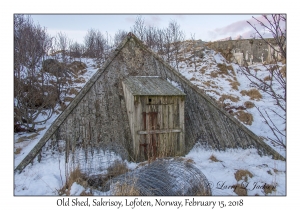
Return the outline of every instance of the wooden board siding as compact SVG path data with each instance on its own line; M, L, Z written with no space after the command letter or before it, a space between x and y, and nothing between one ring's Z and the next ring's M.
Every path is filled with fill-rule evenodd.
M133 140L134 159L138 161L146 160L150 158L176 156L183 155L185 151L184 146L184 124L182 123L184 119L184 115L179 113L184 113L184 98L185 94L173 86L168 82L158 77L126 77L122 83L124 92L125 103L127 108L127 112Z

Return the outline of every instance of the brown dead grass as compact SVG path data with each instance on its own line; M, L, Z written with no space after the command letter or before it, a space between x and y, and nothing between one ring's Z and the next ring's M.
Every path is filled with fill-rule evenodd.
M227 74L229 74L227 66L224 64L219 64L221 63L217 64L217 68L218 67L221 74L229 75Z
M87 192L86 191L82 191L80 194L80 196L93 196L93 193L91 191Z
M214 162L221 162L221 161L217 159L214 155L211 155L209 159Z
M45 127L40 128L36 129L37 132L41 131L47 128Z
M75 61L68 65L68 66L74 73L78 75L80 74L84 74L87 70L84 69L88 67L87 66L85 63L79 61Z
M201 74L205 74L205 72L207 69L207 67L205 66L201 68L200 71Z
M189 80L192 81L200 81L198 80L197 79L193 77Z
M212 92L216 94L216 95L220 95L220 93L214 90L205 90L205 92Z
M271 77L269 76L267 76L262 80L267 81L271 81Z
M66 194L66 195L70 195L71 186L72 186L75 181L78 185L79 184L85 188L88 187L88 184L86 180L87 179L85 175L80 171L79 167L76 167L69 175L66 181L66 184L59 190L59 194L61 195Z
M85 79L82 77L77 78L79 79L74 80L75 83L85 83Z
M189 158L185 160L187 164L188 163L195 164L194 160L190 158Z
M212 71L210 74L210 76L214 78L218 77L219 73L215 71Z
M65 103L61 103L60 106L60 108L58 110L62 112L63 111L65 110L67 106L66 105Z
M64 102L70 102L74 99L71 97L65 96L67 97L64 98Z
M271 194L274 190L274 193L276 191L276 187L273 185L266 184L263 189L264 189L264 192L267 196L267 194Z
M233 186L235 187L234 192L239 196L247 196L247 189L241 185L239 184Z
M70 95L74 95L72 94L76 95L80 92L75 88L70 88L69 93Z
M22 149L23 148L16 148L15 152L13 153L16 154L20 154L20 153Z
M250 90L243 90L240 92L243 96L245 95L249 96L251 100L255 100L259 101L262 97L262 96L258 90L256 89L252 89Z
M206 81L202 83L204 84L204 85L208 87L212 87L212 83L213 85L217 84L213 81ZM213 86L216 87L218 86Z
M253 108L255 106L253 102L249 101L246 101L244 104L245 107L249 109L249 108Z
M119 160L115 160L113 164L107 168L107 176L110 178L112 178L120 175L125 173L129 171L125 162Z
M21 137L17 140L17 143L23 142L23 141L27 140L27 137L25 136Z
M237 181L244 180L246 183L248 180L248 175L251 179L253 177L252 173L247 170L246 170L240 169L242 170L237 170L235 174L235 178Z
M220 102L222 103L227 99L231 100L233 102L238 102L239 101L239 97L237 95L235 98L235 96L223 94L219 99Z
M27 138L32 140L36 138L39 134L40 133L37 133L33 134L27 137Z
M232 89L238 90L238 86L240 86L240 83L237 81L233 81L231 82L230 83L231 87L232 85Z
M252 125L253 119L253 118L252 114L248 113L245 112L240 110L241 111L239 111L233 114L240 120L240 121L247 125Z
M280 72L285 79L286 77L286 66L283 66L280 71Z
M229 71L230 72L235 76L236 75L234 71L232 66L230 66L232 65L228 66L225 64L219 64L221 63L217 64L217 68L218 67L221 74L225 75L229 75Z
M276 63L275 65L271 65L269 69L272 73L273 72L279 70L279 67Z

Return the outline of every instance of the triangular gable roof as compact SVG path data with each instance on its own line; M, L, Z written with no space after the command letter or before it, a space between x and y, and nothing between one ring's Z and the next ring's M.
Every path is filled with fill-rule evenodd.
M129 33L115 50L111 53L109 57L104 64L90 79L82 89L70 103L66 108L57 118L52 124L41 139L23 160L15 169L15 172L20 171L28 165L38 153L41 149L69 115L95 83L107 69L107 68L121 51L128 42L132 39L137 43L139 47L151 54L154 58L161 62L164 66L179 78L183 82L196 92L215 108L229 119L241 129L254 139L258 145L261 145L268 153L273 155L273 158L277 159L286 160L282 156L262 141L252 132L244 126L237 120L216 104L216 102L206 95L203 91L199 89L167 63L155 53L152 51L145 45L133 34Z

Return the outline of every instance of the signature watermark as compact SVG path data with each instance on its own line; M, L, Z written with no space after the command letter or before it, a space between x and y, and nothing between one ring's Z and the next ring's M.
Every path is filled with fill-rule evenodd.
M276 189L276 185L269 184L261 182L248 182L244 181L240 183L232 185L233 184L229 184L225 181L218 181L217 183L209 182L209 185L211 189L217 189L224 190L231 189L236 190L237 187L245 189L250 191L257 190L268 190L275 191Z

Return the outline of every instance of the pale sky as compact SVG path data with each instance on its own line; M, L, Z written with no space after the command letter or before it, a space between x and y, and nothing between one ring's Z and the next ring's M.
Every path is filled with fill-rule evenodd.
M240 35L244 38L250 38L250 36L254 31L246 21L254 21L253 16L259 18L261 14L244 14L228 15L212 14L208 15L200 14L176 14L172 15L160 14L139 14L135 13L130 15L118 14L72 14L74 15L66 14L39 14L31 15L35 23L38 23L42 26L46 27L49 33L54 36L59 32L64 32L71 40L83 43L83 39L89 29L99 29L104 34L108 34L112 36L120 29L129 32L131 27L132 27L137 16L141 15L144 20L146 25L148 25L159 28L166 28L171 20L175 20L179 24L181 29L185 32L186 39L190 38L191 34L195 34L195 39L201 39L204 41L213 41L231 36L233 39L239 35Z

